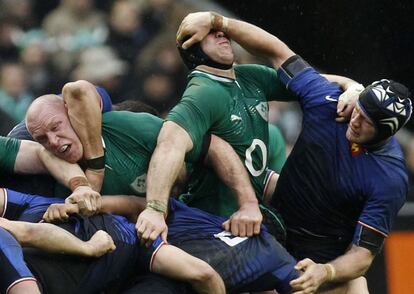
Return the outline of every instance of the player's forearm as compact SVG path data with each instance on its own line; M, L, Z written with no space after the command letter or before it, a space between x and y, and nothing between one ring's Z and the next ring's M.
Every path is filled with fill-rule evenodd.
M232 189L236 196L239 204L239 206L249 203L258 203L255 192L251 184L249 176L239 157L229 143L216 136L212 135L211 141L206 160L208 165L212 166L219 177L226 185Z
M87 186L87 182L85 174L79 166L78 164L69 163L53 155L53 154L42 147L37 149L37 153L40 160L43 164L48 172L59 182L65 186L73 191L75 187L71 187L71 180L75 178L85 178L84 182Z
M256 26L246 22L234 19L229 19L226 34L233 40L239 44L248 51L254 55L265 57L270 59L275 67L279 68L281 64L290 57L294 55L294 52L283 42L275 36Z
M333 267L335 272L335 276L332 281L340 282L347 281L354 279L363 275L367 271L371 264L375 256L368 249L354 245L343 255L330 262L329 262Z
M88 159L100 157L104 154L101 138L101 132L102 118L100 102L100 97L93 85L86 81L75 81L77 82L68 83L62 88L63 97L68 110L69 119L74 129L82 143L84 152L84 158Z
M359 86L359 84L362 88L363 90L363 86L354 80L351 79L346 77L337 75L329 74L322 74L328 81L339 84L341 88L345 91L349 89L352 86Z
M167 205L169 196L172 186L176 179L183 165L186 152L190 151L192 148L192 142L187 132L175 123L167 121L163 126L158 137L157 146L152 156L149 167L147 179L147 201L160 201Z
M114 196L102 196L102 204L101 208L99 212L102 213L108 213L113 214L122 215L128 218L131 222L136 222L138 216L140 212L144 210L146 206L146 199L142 197L135 196L129 195L118 195Z

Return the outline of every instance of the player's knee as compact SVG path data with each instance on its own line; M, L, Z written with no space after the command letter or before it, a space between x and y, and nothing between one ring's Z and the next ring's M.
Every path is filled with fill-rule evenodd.
M191 278L193 282L207 282L212 280L218 275L217 273L210 265L203 261L201 261L197 266L193 268L194 270Z
M30 243L37 236L34 224L27 223L26 225L25 223L20 226L19 225L19 230L16 230L16 232L13 232L13 234L21 245L25 246L25 245Z
M369 294L369 292L366 278L362 276L348 282L348 287L346 293L347 294Z

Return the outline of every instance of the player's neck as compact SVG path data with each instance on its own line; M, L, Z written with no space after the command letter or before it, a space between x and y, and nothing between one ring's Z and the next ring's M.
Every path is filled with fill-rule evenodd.
M236 79L234 69L233 67L227 70L219 69L205 65L200 65L195 68L198 70L200 70L212 74L223 77L229 78L234 80Z

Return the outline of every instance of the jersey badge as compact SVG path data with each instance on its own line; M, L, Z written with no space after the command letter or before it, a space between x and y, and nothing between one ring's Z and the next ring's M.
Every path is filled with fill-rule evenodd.
M136 178L130 185L131 188L135 191L141 194L145 194L146 190L146 180L147 174L145 173Z
M360 145L356 143L351 143L350 146L351 155L354 157L359 155L360 154L364 151L364 148Z
M260 115L265 121L268 121L268 103L266 102L260 102L260 103L255 106L257 107L255 107L257 111Z

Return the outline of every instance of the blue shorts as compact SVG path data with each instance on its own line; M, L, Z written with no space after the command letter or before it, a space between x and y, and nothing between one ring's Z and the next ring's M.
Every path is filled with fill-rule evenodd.
M259 291L275 289L280 293L289 293L291 289L289 282L299 276L299 272L294 269L296 261L266 230L263 225L259 236L247 238L235 237L222 229L221 225L226 219L205 212L195 208L191 208L171 198L169 216L167 220L169 228L168 239L170 243L207 262L220 274L229 292L248 291Z

